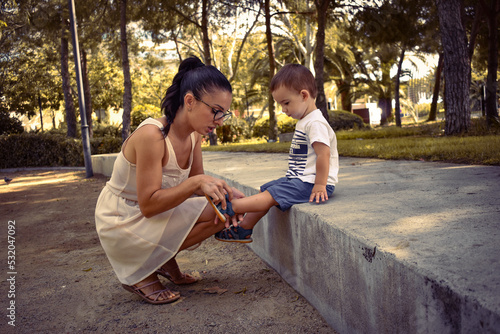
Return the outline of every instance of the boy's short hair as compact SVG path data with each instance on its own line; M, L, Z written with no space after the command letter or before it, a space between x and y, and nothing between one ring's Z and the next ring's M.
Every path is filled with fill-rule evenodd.
M271 93L277 89L282 86L283 86L289 89L294 90L298 93L302 90L307 90L312 98L316 98L317 94L317 90L314 76L309 69L302 65L298 64L287 64L281 68L272 79L270 85Z

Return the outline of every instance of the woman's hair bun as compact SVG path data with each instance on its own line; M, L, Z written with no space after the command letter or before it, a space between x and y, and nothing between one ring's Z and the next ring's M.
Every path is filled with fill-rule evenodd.
M179 67L179 71L185 72L188 71L201 67L205 66L205 65L198 57L194 56L190 56L182 61Z

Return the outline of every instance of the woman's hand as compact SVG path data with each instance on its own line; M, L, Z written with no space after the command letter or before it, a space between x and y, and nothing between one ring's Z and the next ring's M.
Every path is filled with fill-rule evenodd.
M222 203L222 208L225 210L227 207L225 196L227 193L230 200L231 200L233 196L233 192L231 187L229 187L225 181L205 174L195 176L199 178L201 194L199 195L208 195L212 200L216 204Z
M233 226L237 227L239 222L243 220L245 213L237 213L237 214L231 217L230 217L226 215L226 221L225 225L227 229L228 228L230 227L230 223L232 222ZM244 198L245 196L242 192L237 189L233 187L232 190L232 198L230 198L230 202L234 199ZM217 216L216 218L216 223L217 221Z
M238 213L233 216L229 216L228 214L223 214L226 218L225 225L226 228L229 228L232 221L233 226L237 227L239 222L243 220L245 214L243 213ZM229 201L231 201L234 199L244 198L245 196L242 192L235 188L232 188L232 193L228 197ZM219 221L219 219L217 215L216 216L214 222L216 225Z

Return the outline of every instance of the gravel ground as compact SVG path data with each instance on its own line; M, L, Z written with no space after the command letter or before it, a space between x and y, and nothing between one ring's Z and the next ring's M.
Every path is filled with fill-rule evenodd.
M218 242L211 238L195 250L180 253L177 258L182 270L201 277L201 281L191 286L175 287L183 297L174 303L165 305L150 305L123 289L116 278L99 243L94 224L94 210L98 195L108 178L99 175L86 179L84 171L64 169L8 172L0 172L0 215L4 221L0 249L8 250L8 225L14 226L15 234L11 242L15 247L15 267L4 269L4 277L0 284L1 304L4 314L0 323L0 333L210 333L335 333L315 309L245 245ZM4 177L13 178L9 185L4 181ZM14 301L15 311L7 310ZM167 286L174 288L170 282L164 282Z

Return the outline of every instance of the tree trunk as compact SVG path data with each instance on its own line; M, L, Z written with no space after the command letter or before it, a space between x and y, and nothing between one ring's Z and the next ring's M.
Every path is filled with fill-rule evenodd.
M315 77L317 90L316 105L321 111L326 120L329 121L326 98L324 88L324 56L325 40L326 18L328 8L330 1L326 0L319 1L315 0L318 28L316 36L316 48L315 53L316 57L314 65L315 69Z
M388 122L388 115L390 115L391 114L392 104L391 98L389 98L385 96L379 96L378 99L378 106L381 110L382 111L381 116L381 121L380 125L386 125Z
M311 34L312 35L311 23L312 19L306 15L305 20L306 29L305 48L305 52L304 56L305 60L304 65L311 71L314 76L316 75L315 63L313 60L312 40ZM310 10L309 1L306 1L306 11L309 12ZM317 12L318 12L317 5L317 1L313 1L315 2ZM318 27L318 32L319 30L319 26ZM319 25L319 21L318 24Z
M461 0L436 0L437 5L444 57L444 64L445 88L446 92L445 97L446 104L445 125L445 135L451 135L469 131L470 126L470 102L469 95L471 72L470 64L468 53L466 32L462 24L461 15Z
M41 132L43 133L44 129L43 124L43 119L42 104L41 99L40 92L38 92L38 101L40 117Z
M381 121L380 125L385 125L389 123L389 119L392 114L392 95L391 91L392 85L392 81L390 75L390 71L392 67L392 63L386 60L382 59L381 58L382 81L382 85L387 85L386 90L381 92L379 96L379 106L382 110Z
M402 69L402 65L404 60L405 52L405 47L403 47L401 51L396 78L395 79L395 112L396 126L400 127L402 126L401 122L400 101L399 89L400 85L400 78Z
M88 69L87 54L84 49L81 52L82 74L83 88L85 99L86 120L87 122L89 134L89 138L93 138L92 113L92 106L90 88L88 76Z
M205 65L212 65L212 62L210 46L210 41L208 29L208 21L210 1L208 0L202 0L202 11L201 26L202 34L203 56ZM217 146L217 129L208 134L210 146Z
M438 65L435 72L435 80L434 84L433 95L431 104L430 111L427 121L435 121L437 117L437 102L439 97L440 87L441 78L441 74L443 67L443 62L444 58L442 53L440 53L439 56L438 61Z
M120 28L121 44L122 66L124 78L123 112L122 119L122 140L125 141L128 137L130 133L130 117L132 106L132 85L131 81L129 60L128 53L127 39L126 24L127 24L126 15L127 0L121 0L120 5Z
M351 112L352 106L351 100L349 92L350 88L350 85L345 81L341 79L335 81L337 88L338 91L340 95L341 105L341 110Z
M485 10L487 19L489 35L488 66L488 71L486 83L486 117L488 126L495 124L499 124L499 118L497 100L497 89L498 85L497 80L498 58L498 23L497 19L499 8L499 0L490 0L490 7Z
M67 125L67 137L76 138L76 128L77 130L76 121L76 116L72 94L71 88L68 57L69 51L69 43L67 38L68 34L67 26L66 25L67 21L62 15L61 18L62 25L61 34L61 64L62 86L63 91L64 95L65 105L65 117Z
M265 0L265 13L266 33L269 61L269 83L273 77L275 73L275 64L273 43L272 39L271 26L270 3L270 0ZM269 113L269 141L277 141L277 122L275 114L274 100L270 91L268 89Z
M478 2L475 7L475 13L474 21L473 21L470 33L469 43L468 47L469 61L472 61L472 57L474 52L475 44L476 39L482 18L483 14L482 9L482 7L479 2Z
M204 56L204 63L207 65L212 65L212 62L210 48L210 40L208 32L208 23L209 7L210 3L209 0L203 0L202 3L202 19L201 17L202 24L201 22L202 28L202 40Z

